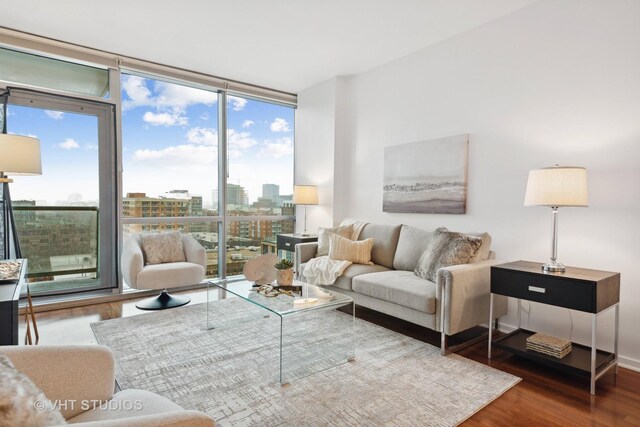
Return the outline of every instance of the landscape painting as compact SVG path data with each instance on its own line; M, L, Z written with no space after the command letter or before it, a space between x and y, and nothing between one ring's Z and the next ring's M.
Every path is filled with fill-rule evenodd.
M466 214L468 134L436 139L385 147L384 159L383 202L383 212L395 213Z

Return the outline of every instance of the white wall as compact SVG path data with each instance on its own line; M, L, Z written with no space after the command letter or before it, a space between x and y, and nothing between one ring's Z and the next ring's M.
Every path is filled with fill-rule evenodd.
M640 324L640 188L640 2L633 0L544 0L497 20L379 68L342 81L346 103L334 98L333 109L338 105L344 122L340 137L308 139L325 127L336 133L336 123L328 124L327 113L316 123L311 115L318 99L336 95L335 84L328 84L300 93L298 114L297 131L297 171L319 160L319 168L328 173L328 159L317 154L333 151L334 207L324 207L325 219L332 215L334 223L347 216L376 222L409 224L428 229L443 225L455 230L485 230L493 234L493 248L501 259L546 261L549 255L551 211L547 208L522 206L528 170L558 164L586 166L589 174L590 208L560 208L559 260L568 265L622 272L620 332L622 363L640 368L640 335L635 328ZM387 146L464 133L470 133L467 215L390 214L382 212L383 148ZM568 338L571 327L569 311L533 304L530 316L531 327ZM573 340L589 342L589 316L573 311ZM613 316L611 311L600 318L599 336L604 347L612 345ZM516 323L513 303L504 324ZM320 147L314 142L334 144Z

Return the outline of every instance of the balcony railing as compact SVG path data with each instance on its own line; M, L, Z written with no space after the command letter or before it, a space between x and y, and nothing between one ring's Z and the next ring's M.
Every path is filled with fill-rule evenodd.
M29 262L29 270L27 276L34 281L49 281L65 275L70 279L75 278L91 279L97 277L99 237L98 232L98 207L70 206L21 206L14 204L13 208L23 257L27 258Z

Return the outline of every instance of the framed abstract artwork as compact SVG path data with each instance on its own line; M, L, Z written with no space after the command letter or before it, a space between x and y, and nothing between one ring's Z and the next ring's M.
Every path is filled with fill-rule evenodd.
M469 136L464 134L454 136L384 147L383 212L396 213L466 214L467 180L467 159Z

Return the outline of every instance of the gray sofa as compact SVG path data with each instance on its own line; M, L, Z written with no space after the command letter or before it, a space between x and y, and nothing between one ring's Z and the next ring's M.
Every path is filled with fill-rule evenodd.
M334 284L325 288L351 296L356 304L423 326L441 333L441 348L444 355L448 349L448 337L478 325L487 323L489 319L490 266L499 263L495 259L495 254L485 247L483 252L485 259L474 258L470 264L452 266L438 269L435 283L416 276L413 272L420 257L431 240L433 233L407 225L386 225L367 223L359 234L358 240L373 238L372 265L353 264L347 268ZM299 279L303 280L302 272L307 261L316 256L317 243L296 244L296 271ZM495 296L494 301L494 314L497 319L507 312L507 298ZM483 246L490 245L490 239Z

